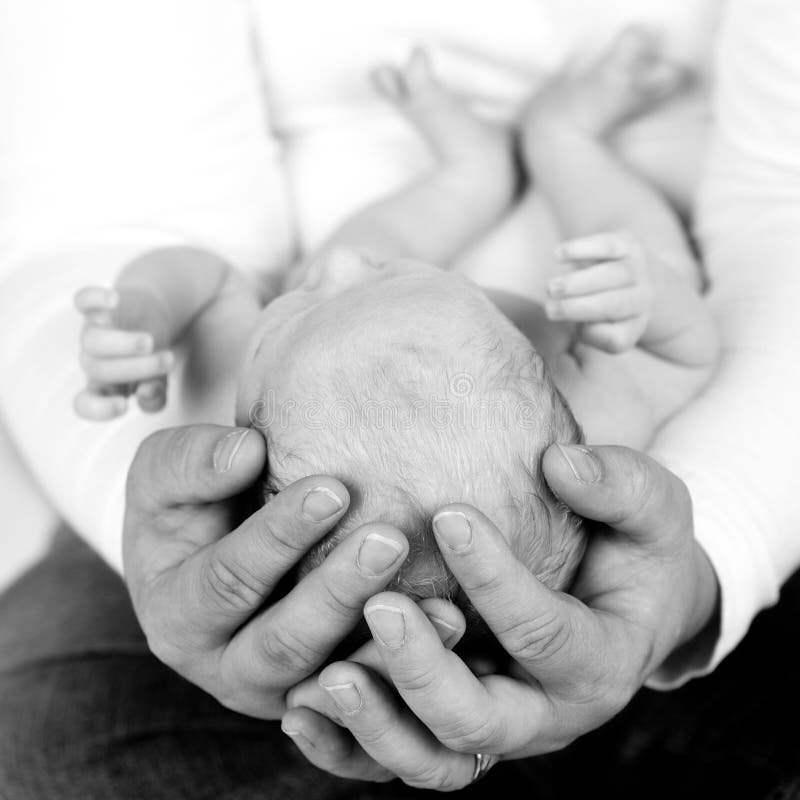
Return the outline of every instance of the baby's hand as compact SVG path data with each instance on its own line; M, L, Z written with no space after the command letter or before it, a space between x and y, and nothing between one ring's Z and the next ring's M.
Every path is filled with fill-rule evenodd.
M570 321L581 323L579 338L585 343L610 353L619 353L632 348L639 342L649 323L655 294L654 282L651 265L643 248L636 238L629 233L616 232L599 234L565 242L557 250L558 259L569 263L575 271L550 280L547 287L548 299L545 309L549 319Z
M145 292L127 289L118 291L100 287L86 287L75 294L75 306L85 319L80 345L80 363L88 378L88 385L75 397L74 406L80 417L95 421L104 421L120 416L126 411L130 394L134 394L142 411L153 412L161 410L166 403L166 376L175 361L171 351L155 349L164 344L162 336L164 311L152 296Z

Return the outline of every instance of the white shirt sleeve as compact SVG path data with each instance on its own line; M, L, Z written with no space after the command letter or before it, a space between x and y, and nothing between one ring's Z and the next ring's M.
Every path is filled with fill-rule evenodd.
M209 247L243 268L268 269L287 262L293 238L278 143L271 136L251 47L247 4L230 0L142 0L116 4L103 0L0 0L0 411L12 439L60 514L115 566L119 568L125 475L137 446L152 430L199 420L231 423L233 412L222 392L191 399L181 391L180 366L171 382L168 410L150 417L134 410L114 423L89 423L76 418L71 399L84 382L78 363L79 315L71 308L74 291L87 284L109 285L129 259L156 246L185 243Z
M687 482L693 499L696 535L715 567L721 589L721 633L712 653L697 654L657 676L651 685L664 688L709 671L739 643L757 612L776 602L781 585L800 564L800 487L795 459L800 451L800 428L797 418L800 389L800 313L800 48L800 5L794 0L732 0L719 39L715 96L715 130L706 172L699 196L698 231L712 285L709 300L722 336L722 356L718 371L705 393L661 431L652 453Z

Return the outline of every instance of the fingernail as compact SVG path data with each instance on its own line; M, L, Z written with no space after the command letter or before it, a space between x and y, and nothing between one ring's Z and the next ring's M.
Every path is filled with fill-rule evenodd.
M140 398L148 400L153 400L163 395L163 386L159 383L155 383L147 382L137 388L137 393Z
M357 565L368 574L376 575L384 572L397 562L403 552L403 548L400 543L376 533L369 533L365 538L360 547L357 556Z
M402 611L392 606L377 604L365 609L365 615L372 631L383 645L390 648L398 648L405 644L406 636L405 618Z
M213 464L216 471L221 474L230 470L234 462L236 456L244 440L250 432L250 429L239 429L229 433L218 442L213 455Z
M344 505L343 501L331 490L323 486L319 486L314 488L307 493L302 504L302 510L305 515L314 521L320 522L330 517L341 510Z
M455 638L459 632L460 629L435 616L429 616L428 619L437 631L441 641L446 646Z
M472 528L469 520L463 512L457 511L444 511L434 516L432 524L437 537L441 539L449 549L456 551L466 551L472 543Z
M580 482L586 484L592 484L598 481L602 474L601 464L589 448L577 445L566 445L556 444L559 450L572 471L575 478Z
M314 746L312 742L304 735L298 731L287 729L282 726L281 730L301 747L306 747L313 748Z
M360 710L363 704L363 699L356 685L351 682L331 685L320 684L323 689L329 694L338 708L344 713L349 715L355 713Z

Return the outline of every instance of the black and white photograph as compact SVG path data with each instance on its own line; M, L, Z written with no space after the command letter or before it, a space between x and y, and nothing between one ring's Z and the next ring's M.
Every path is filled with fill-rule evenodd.
M0 800L414 800L454 792L468 800L800 800L800 2L790 0L403 0L0 0Z

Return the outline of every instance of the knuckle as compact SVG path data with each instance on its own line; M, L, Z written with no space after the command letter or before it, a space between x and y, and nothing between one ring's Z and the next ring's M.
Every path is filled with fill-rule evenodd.
M201 570L201 578L202 584L211 600L217 604L221 610L239 612L248 611L258 606L262 599L262 589L257 580L240 566L225 562L218 558L211 558L206 561Z
M420 666L414 667L407 667L402 673L395 676L396 683L412 694L428 696L434 694L439 685L438 671Z
M511 654L523 662L532 662L551 659L563 652L570 642L571 630L568 619L554 611L550 611L532 619L521 620L505 629L502 634L502 640Z
M325 653L311 644L305 641L288 629L278 626L262 637L261 646L261 654L264 660L272 666L280 668L283 672L295 675L308 675L324 657Z
M366 598L361 597L355 592L353 587L349 587L345 582L340 583L326 578L322 583L322 599L323 615L327 616L340 617L344 616L349 617L355 614L360 614Z
M236 713L248 716L256 716L258 712L264 713L263 703L258 705L257 710L253 705L243 693L229 686L222 686L220 687L215 687L214 698L226 709Z
M437 738L450 749L462 753L472 753L481 752L493 749L503 739L497 724L493 719L485 719L477 723L472 722L468 723L463 722L449 731L439 731Z
M175 643L160 630L156 630L151 632L146 633L146 640L148 647L154 656L164 664L180 674L184 674L189 660L186 651Z
M434 763L421 765L403 777L403 782L413 788L428 789L436 791L453 791L462 788L456 781L454 776L445 765Z
M477 575L461 578L461 584L465 591L490 596L507 591L506 581L501 574L494 570L482 570Z
M391 732L396 730L400 720L400 716L396 708L392 708L387 717L380 726L370 727L365 727L358 731L358 738L359 742L371 748L381 749L393 746L390 741Z
M655 489L651 470L648 463L638 459L626 459L622 485L627 486L627 503L618 505L610 515L609 522L612 526L626 521L633 522L644 514L653 497Z
M266 505L261 521L265 538L271 543L272 547L280 558L294 561L297 557L305 552L309 545L298 532L297 526L289 515L285 511L277 512L277 508Z
M194 448L194 441L191 427L180 427L172 430L167 441L166 451L160 461L166 468L166 481L176 486L183 486L188 476L192 475L196 470L196 462L193 456Z

